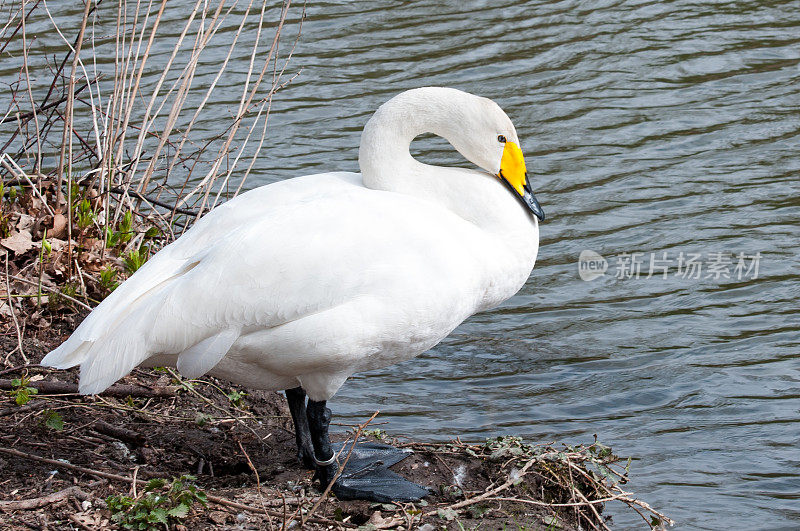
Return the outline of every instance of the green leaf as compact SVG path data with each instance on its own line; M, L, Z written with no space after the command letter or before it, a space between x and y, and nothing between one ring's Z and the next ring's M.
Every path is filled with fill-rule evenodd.
M190 507L184 504L180 504L166 512L171 516L176 518L181 519L185 518L188 514Z
M334 520L341 522L344 520L344 513L341 507L336 507L334 511Z
M145 491L151 491L163 488L166 484L166 480L160 478L151 479L146 485Z
M107 247L112 248L117 246L120 242L119 233L116 232L107 225L104 229L106 244Z
M212 421L214 417L210 415L199 412L196 415L195 420L196 424L201 427L208 423L211 419Z
M447 508L437 510L437 515L441 518L450 521L454 520L459 514L453 509Z
M109 291L113 291L120 283L116 281L116 277L118 272L114 267L110 267L103 269L100 273L100 282L101 286L109 290Z
M242 401L247 393L241 392L237 390L231 390L226 396L231 402L234 406L238 407L242 407Z
M58 412L50 410L44 410L44 422L47 427L53 430L58 431L62 431L64 428L64 422L62 416Z
M34 388L26 386L27 379L23 379L23 385L20 387L10 392L11 395L15 397L15 401L19 406L24 405L31 400L31 396L38 394L38 390Z
M167 511L162 508L157 508L150 511L149 521L155 523L161 523L167 525L168 523L168 518Z
M131 274L140 268L147 260L149 251L149 246L143 245L138 249L132 250L123 257L123 261L126 268Z
M122 232L130 232L132 227L132 215L131 211L127 211L123 216L119 226Z
M195 495L195 499L200 502L203 506L207 506L207 494L203 491L198 491L194 493Z
M121 243L127 243L131 238L133 234L132 225L132 213L129 211L124 214L123 218L120 222L119 227L119 232L117 235Z

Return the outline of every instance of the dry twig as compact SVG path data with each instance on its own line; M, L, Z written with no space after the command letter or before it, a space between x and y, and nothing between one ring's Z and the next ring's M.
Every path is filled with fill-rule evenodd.
M36 498L22 500L8 501L0 501L0 510L7 511L36 509L54 503L67 499L69 497L74 497L80 500L86 500L92 497L77 486L73 486L54 493Z
M170 397L175 396L176 387L172 386L160 388L145 388L133 385L115 384L101 393L102 395L120 397L124 398L128 396L135 397ZM43 394L78 394L78 385L73 383L52 381L32 381L27 383L27 387L31 387L36 389ZM5 379L0 379L0 389L7 390L15 389L11 380Z

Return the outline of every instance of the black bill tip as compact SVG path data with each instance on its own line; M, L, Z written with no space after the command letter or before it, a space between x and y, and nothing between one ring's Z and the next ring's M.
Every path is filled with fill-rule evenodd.
M531 212L541 221L545 221L545 214L541 206L535 196L529 188L525 185L524 192L522 198L525 203Z

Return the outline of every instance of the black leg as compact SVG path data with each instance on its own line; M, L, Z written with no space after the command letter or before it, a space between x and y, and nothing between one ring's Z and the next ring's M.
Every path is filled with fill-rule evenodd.
M315 465L312 441L306 410L306 396L305 391L300 387L285 390L285 392L295 428L296 441L298 450L298 459L307 469L314 469Z
M333 459L334 453L331 447L328 431L331 418L331 411L326 406L326 401L321 401L317 402L309 399L307 409L308 424L310 429L311 437L317 464L315 478L319 478L323 489L331 482L338 469L338 465Z
M388 469L409 455L411 450L399 450L386 445L374 443L362 443L350 451L350 459L332 489L338 499L359 499L387 503L395 501L416 501L433 492L428 488L408 481ZM314 478L320 481L322 490L326 488L333 480L339 468L329 437L329 427L332 413L326 406L326 401L316 401L309 399L306 407L307 423L313 448L313 455L316 466ZM337 443L336 447L346 453L341 443ZM299 390L291 390L286 393L295 392Z

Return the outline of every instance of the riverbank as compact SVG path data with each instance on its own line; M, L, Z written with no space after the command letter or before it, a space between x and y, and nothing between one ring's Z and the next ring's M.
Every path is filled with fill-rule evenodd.
M16 350L0 369L0 386L4 387L0 410L4 428L0 436L0 467L4 472L0 487L0 510L7 529L104 529L118 522L164 528L162 520L175 529L280 529L301 526L306 529L477 529L549 529L604 528L612 523L605 518L603 499L619 496L626 471L609 449L599 444L578 448L530 446L513 437L488 440L485 444L464 444L459 441L437 444L421 443L362 424L358 440L379 440L414 450L414 454L392 469L408 478L436 491L420 503L388 504L338 500L317 490L310 473L297 463L291 421L283 394L244 389L209 377L187 382L170 369L137 370L102 395L87 398L74 393L78 371L55 371L23 362L12 330L7 328L1 342L5 353ZM33 363L65 337L81 314L77 312L25 337L22 348ZM360 427L340 427L336 439L354 438ZM647 513L644 503L629 500L634 509ZM169 482L186 475L194 476L176 484ZM183 497L168 496L170 486ZM167 501L158 505L155 494Z

